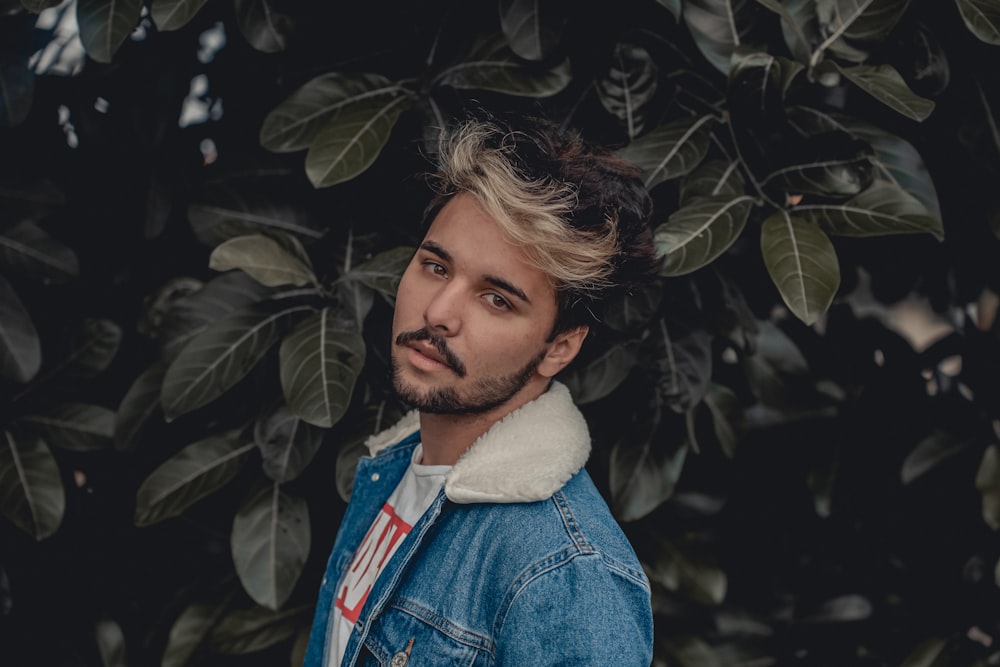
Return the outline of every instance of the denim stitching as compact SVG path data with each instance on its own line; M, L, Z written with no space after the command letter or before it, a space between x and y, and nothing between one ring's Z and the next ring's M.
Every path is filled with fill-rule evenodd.
M573 513L565 496L561 491L554 493L552 498L567 530L574 544L582 553L593 553L594 550L581 531Z
M464 628L417 603L404 598L396 598L389 606L418 619L458 642L478 650L483 650L494 656L495 647L491 638Z

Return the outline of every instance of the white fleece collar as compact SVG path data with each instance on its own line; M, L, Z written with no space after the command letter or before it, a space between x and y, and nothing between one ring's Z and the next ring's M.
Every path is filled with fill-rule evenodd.
M451 501L462 504L485 502L509 503L545 500L561 488L585 464L590 452L589 430L582 415L573 402L569 390L560 383L554 381L547 392L501 419L471 445L447 474L444 491ZM372 455L404 439L419 429L419 413L413 410L395 425L371 437L366 443Z

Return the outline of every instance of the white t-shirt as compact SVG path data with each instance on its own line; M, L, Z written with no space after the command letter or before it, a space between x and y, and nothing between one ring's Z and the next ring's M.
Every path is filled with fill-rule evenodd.
M372 586L408 533L431 504L444 484L445 476L452 466L444 465L425 465L418 463L422 458L422 444L414 449L410 464L400 482L385 503L361 543L350 566L342 579L333 608L335 630L332 637L333 644L328 654L332 659L327 667L336 667L341 664L345 648Z

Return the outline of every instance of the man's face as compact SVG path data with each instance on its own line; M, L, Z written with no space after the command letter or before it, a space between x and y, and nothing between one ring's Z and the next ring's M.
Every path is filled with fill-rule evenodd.
M473 196L462 192L451 199L435 217L421 245L402 276L397 293L393 325L392 363L394 388L405 401L424 412L450 414L482 414L509 403L514 408L543 391L550 377L568 361L555 364L545 358L558 343L547 341L557 315L556 293L545 273L527 263L523 251L505 240L493 219L483 211Z

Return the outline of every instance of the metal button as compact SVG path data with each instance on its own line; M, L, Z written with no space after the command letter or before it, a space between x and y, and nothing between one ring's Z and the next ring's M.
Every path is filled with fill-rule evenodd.
M405 667L408 661L409 657L405 651L401 651L393 655L390 663L390 667Z
M380 477L380 474L376 472L371 475L371 482L375 482L379 481Z

